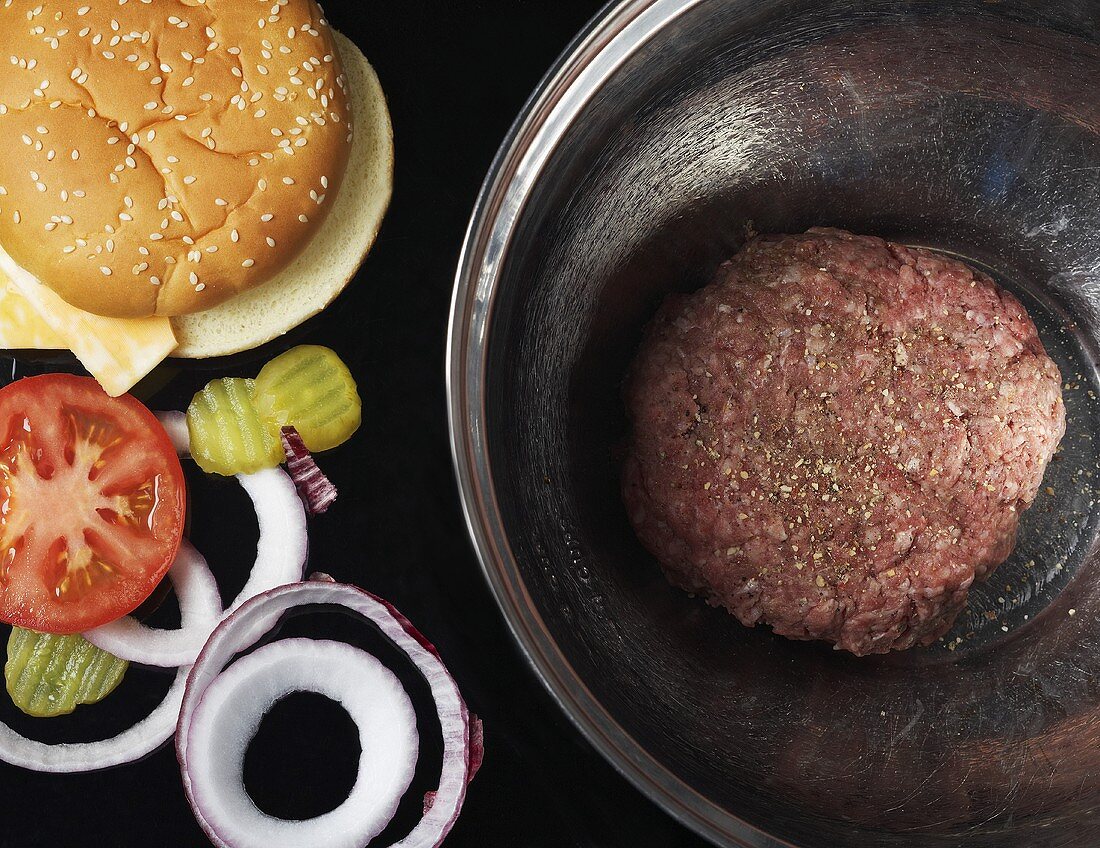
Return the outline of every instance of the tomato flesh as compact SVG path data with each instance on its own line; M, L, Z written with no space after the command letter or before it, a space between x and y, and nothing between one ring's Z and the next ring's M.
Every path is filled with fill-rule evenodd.
M0 620L41 632L70 633L83 631L128 614L150 595L174 560L181 539L185 513L185 487L181 464L164 430L151 413L132 397L110 398L94 380L66 375L48 375L20 380L0 390Z

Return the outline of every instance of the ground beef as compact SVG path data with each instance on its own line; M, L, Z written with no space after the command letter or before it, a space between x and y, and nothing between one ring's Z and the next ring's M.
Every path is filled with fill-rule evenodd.
M636 532L674 584L727 608L745 625L768 623L777 634L797 639L822 639L861 656L930 643L945 633L964 604L972 581L988 577L1014 547L1020 512L1030 506L1066 427L1060 377L1022 305L987 276L943 255L834 230L814 229L802 235L757 237L720 269L714 282L691 295L669 297L651 324L628 377L624 395L632 429L623 474L623 497Z

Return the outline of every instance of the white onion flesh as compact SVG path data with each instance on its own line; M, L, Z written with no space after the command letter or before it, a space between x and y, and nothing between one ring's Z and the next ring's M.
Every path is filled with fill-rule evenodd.
M155 666L174 667L192 664L213 629L223 616L222 603L217 584L204 559L185 539L168 574L180 604L181 628L171 630L149 627L130 615L82 634L92 644L122 659Z
M360 848L380 833L392 818L415 773L419 742L414 707L397 677L372 655L343 643L308 639L287 639L263 646L238 661L212 680L192 715L188 762L196 804L205 810L208 820L223 823L219 830L224 842L238 848L299 848L304 845L331 848ZM355 785L348 798L332 811L305 821L289 821L265 814L256 807L245 790L243 775L245 754L265 715L278 700L293 692L319 693L342 705L358 727L361 751Z
M137 760L151 753L172 737L180 711L190 665L180 667L169 690L159 705L144 719L115 737L92 742L48 744L22 736L5 724L0 723L0 761L36 771L73 773L99 770ZM182 630L189 631L201 625L208 625L211 617L217 620L220 604L215 584L212 596L206 581L213 582L200 555L184 539L177 562L183 561L183 565L173 567L169 575L180 598Z
M305 509L290 477L279 467L236 476L250 498L256 513L259 532L255 561L245 586L226 611L222 613L220 595L217 602L218 611L201 621L196 618L192 627L170 630L146 627L129 616L84 634L92 643L122 659L143 664L170 667L192 664L217 623L247 600L271 588L301 580L308 552L308 533ZM186 455L189 449L189 438L185 414L176 412L158 413L158 417L179 453ZM216 583L212 589L217 597Z
M185 413L177 411L165 411L154 413L168 435L177 453L182 456L189 456L190 440L189 429Z
M9 764L40 772L71 773L95 771L135 761L151 753L172 737L184 694L189 667L181 667L164 699L147 717L120 734L109 739L91 742L48 744L22 736L4 723L0 723L0 759Z
M470 769L470 716L456 684L440 659L406 619L390 605L357 587L316 580L275 588L250 600L217 627L190 673L177 729L176 743L185 791L197 819L213 843L220 848L243 848L250 843L236 842L254 804L241 802L243 786L235 786L238 772L220 775L214 786L207 785L211 770L201 762L192 762L191 750L209 749L211 725L195 716L212 685L235 656L255 644L284 612L297 606L318 604L339 606L364 616L414 663L429 685L442 731L443 759L439 785L432 805L411 832L392 848L437 848L454 825L464 801ZM345 845L339 832L318 832L311 829L308 835L287 843L322 848ZM304 822L283 822L288 833L303 833L323 816ZM222 798L220 803L210 802L210 792Z

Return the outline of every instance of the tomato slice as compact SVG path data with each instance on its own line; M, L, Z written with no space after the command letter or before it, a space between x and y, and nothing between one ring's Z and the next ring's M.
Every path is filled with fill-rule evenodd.
M18 380L0 390L0 620L36 631L67 634L86 630L128 614L150 595L174 560L182 536L186 505L186 488L181 464L163 427L143 405L129 395L111 398L94 379L65 375L45 375Z

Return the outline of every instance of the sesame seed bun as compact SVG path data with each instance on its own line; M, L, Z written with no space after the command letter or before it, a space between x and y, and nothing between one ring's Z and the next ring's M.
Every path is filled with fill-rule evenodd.
M195 3L11 0L0 7L0 243L19 264L76 307L101 315L117 317L178 316L208 310L283 273L317 236L340 193L353 141L347 83L334 35L314 0L272 0L272 5L226 0L199 0Z
M335 33L337 48L347 76L354 130L351 154L343 184L324 223L305 250L271 280L210 310L171 319L179 345L172 357L200 358L231 354L250 349L277 337L324 309L339 294L355 274L376 238L392 194L394 155L392 127L383 91L373 68L354 44L340 33Z

